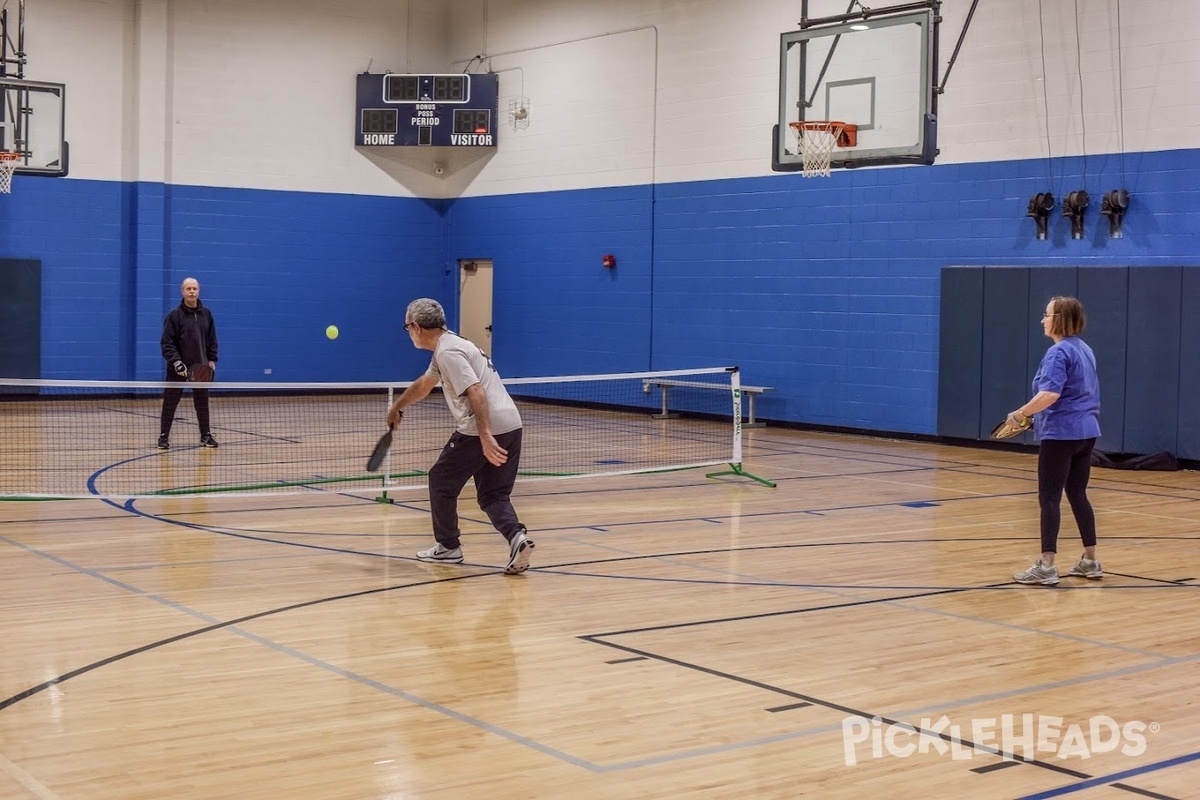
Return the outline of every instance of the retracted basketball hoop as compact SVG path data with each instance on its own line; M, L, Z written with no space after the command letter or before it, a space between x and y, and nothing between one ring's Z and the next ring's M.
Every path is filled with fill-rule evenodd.
M835 147L847 148L857 146L857 125L834 120L802 120L789 123L796 138L798 151L802 158L802 173L803 177L830 176L832 156Z
M0 193L11 193L13 175L21 156L19 153L7 151L0 151Z

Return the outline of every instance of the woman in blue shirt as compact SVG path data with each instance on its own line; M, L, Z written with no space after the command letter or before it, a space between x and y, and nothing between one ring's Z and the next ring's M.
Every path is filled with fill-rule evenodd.
M1007 417L1008 426L1015 429L1028 427L1032 416L1039 446L1038 485L1042 553L1030 568L1013 576L1021 584L1055 585L1060 581L1055 559L1061 518L1060 505L1065 490L1084 545L1084 554L1068 571L1069 576L1097 579L1102 578L1102 569L1095 552L1096 544L1095 515L1086 493L1090 472L1092 450L1100 434L1099 419L1100 397L1095 357L1089 346L1078 337L1087 324L1081 301L1073 297L1054 297L1047 304L1042 322L1045 335L1054 341L1044 356L1033 381L1034 397Z

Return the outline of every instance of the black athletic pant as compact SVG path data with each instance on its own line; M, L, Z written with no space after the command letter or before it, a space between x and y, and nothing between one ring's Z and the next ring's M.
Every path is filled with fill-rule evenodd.
M1097 540L1094 513L1086 494L1090 476L1091 456L1096 438L1081 440L1041 440L1039 449L1038 474L1042 552L1056 552L1061 520L1060 508L1062 495L1065 489L1084 547L1095 546Z
M168 388L164 390L162 410L160 420L160 435L169 437L174 419L175 412L183 394L183 387L178 388ZM210 434L209 393L208 389L198 389L193 386L191 393L201 438ZM171 382L185 382L186 379L174 373L168 373L167 380Z
M509 541L523 528L509 499L517 474L522 442L522 428L494 436L498 444L508 452L506 464L493 466L484 455L480 437L454 432L428 474L434 538L446 548L452 549L460 547L460 532L457 505L459 497L468 480L474 477L478 503L496 529Z

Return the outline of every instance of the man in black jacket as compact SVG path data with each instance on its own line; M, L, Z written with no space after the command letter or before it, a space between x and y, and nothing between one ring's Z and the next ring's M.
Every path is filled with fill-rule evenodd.
M196 279L189 277L181 284L182 302L165 317L160 349L167 364L166 380L170 382L186 382L190 367L206 364L214 370L218 352L218 343L215 325L211 312L199 300L200 285ZM176 408L182 396L183 389L171 387L164 391L159 437L157 447L161 450L169 449L169 438ZM211 433L207 390L193 387L192 394L202 446L216 449L218 444Z

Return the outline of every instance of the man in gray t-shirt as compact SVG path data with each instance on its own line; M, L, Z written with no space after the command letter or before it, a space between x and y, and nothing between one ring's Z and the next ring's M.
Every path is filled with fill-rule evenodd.
M476 345L447 329L443 308L436 300L421 298L410 303L405 314L405 326L415 347L434 352L429 369L397 398L389 410L386 422L393 427L401 423L403 409L425 398L440 382L448 405L456 423L456 429L428 474L435 545L416 554L423 561L458 563L463 562L457 504L466 482L474 477L479 505L509 544L510 553L505 572L512 575L526 571L534 544L509 501L518 470L522 437L522 422L518 411L490 360Z

